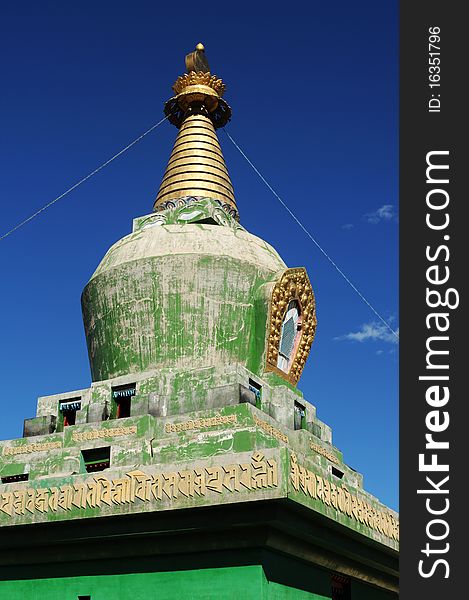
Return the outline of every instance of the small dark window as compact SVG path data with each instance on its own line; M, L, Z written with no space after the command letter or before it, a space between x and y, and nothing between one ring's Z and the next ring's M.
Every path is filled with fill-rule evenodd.
M248 383L249 381L249 389L255 394L256 398L256 405L259 409L261 403L262 391L262 386L250 378L249 377Z
M351 600L351 585L350 578L341 575L333 574L331 576L331 600Z
M74 398L66 401L61 401L59 405L59 410L62 416L63 420L63 427L74 425L76 421L76 415L77 411L81 409L81 400L79 397L78 399Z
M319 424L313 422L312 424L311 422L311 431L313 434L314 435L320 439L322 439L322 431L320 425L317 425Z
M130 417L131 409L131 399L136 393L136 387L135 383L121 386L113 387L112 390L112 396L115 408L115 418L121 418Z
M340 479L342 479L345 473L335 467L332 466L331 469L332 474L336 477Z
M214 219L210 217L208 218L207 218L195 221L198 224L204 224L215 225L219 225L219 223Z
M26 474L21 474L1 477L1 482L5 484L8 483L13 483L17 482L26 481L29 479L29 474L25 473Z
M298 430L302 429L306 427L306 411L305 407L297 402L295 402L294 407L294 430Z
M91 600L91 595L79 595L77 600Z
M84 461L86 472L94 472L103 470L110 467L110 447L109 447L94 448L86 450L82 450L82 456Z

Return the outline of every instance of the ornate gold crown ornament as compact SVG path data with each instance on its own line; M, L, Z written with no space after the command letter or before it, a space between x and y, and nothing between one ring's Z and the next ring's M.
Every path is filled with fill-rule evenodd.
M194 51L186 56L186 67L187 73L178 77L172 88L177 95L166 102L164 111L170 122L179 128L183 122L184 118L195 111L201 111L209 117L216 128L223 127L231 117L231 109L222 98L225 88L223 81L216 76L211 74L203 45L199 43Z
M211 95L213 97L221 97L225 90L225 86L221 80L208 72L206 73L192 71L190 72L178 77L178 78L172 88L176 94L180 95L193 93L192 88L197 88L196 93L202 93Z

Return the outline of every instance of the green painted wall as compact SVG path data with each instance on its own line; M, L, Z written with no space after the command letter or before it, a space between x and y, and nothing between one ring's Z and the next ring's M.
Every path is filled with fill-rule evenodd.
M197 570L174 572L95 576L91 577L66 577L62 578L0 582L0 600L78 600L79 596L91 595L91 600L263 600L327 600L331 597L307 592L268 581L261 566L246 566L241 567Z
M257 373L263 371L267 314L267 299L258 296L269 292L264 285L274 280L286 267L276 252L265 242L246 232L214 225L187 224L183 225L166 225L136 232L119 241L109 250L82 294L83 315L93 382L155 368L168 367L186 369L239 362Z

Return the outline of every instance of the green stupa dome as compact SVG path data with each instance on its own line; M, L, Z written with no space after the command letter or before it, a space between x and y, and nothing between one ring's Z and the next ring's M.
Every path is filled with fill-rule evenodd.
M82 298L84 320L93 380L110 379L126 373L139 372L161 367L192 368L238 362L258 372L264 355L267 314L267 293L265 285L286 269L285 264L270 245L240 228L204 223L167 224L140 229L118 241L106 254L84 291Z

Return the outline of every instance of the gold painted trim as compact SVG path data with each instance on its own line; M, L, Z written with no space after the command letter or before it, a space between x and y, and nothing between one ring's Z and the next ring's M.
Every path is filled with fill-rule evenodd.
M199 164L205 164L210 167L212 163L205 161L213 161L213 162L223 166L228 173L226 166L223 160L223 156L208 150L197 149L197 155L195 155L193 149L184 149L172 153L171 157L167 165L171 165L178 160L187 159L199 160Z
M175 200L189 196L198 197L196 196L206 197L219 200L223 203L227 203L235 209L237 209L236 205L231 198L221 193L214 192L213 189L188 187L178 189L176 193L169 191L164 195L160 197L158 205L154 210L156 212L161 209L158 207L170 200Z
M166 183L160 187L161 198L171 192L175 192L180 189L186 189L189 187L196 189L205 189L214 193L221 194L228 197L234 201L234 196L232 190L224 186L218 184L208 179L207 177L203 178L190 177L184 180L180 179L173 182ZM194 194L197 195L205 195L203 194ZM187 193L182 195L188 195Z
M188 172L188 170L196 172L206 172L206 165L196 162L192 162L188 161L185 161L178 164L173 163L167 168L165 177L173 172L176 173ZM222 168L221 164L217 165L211 165L213 169L217 170L226 180L228 177L228 173Z
M190 170L187 170L183 173L177 173L165 176L159 189L164 193L169 186L193 181L195 186L200 182L209 182L223 189L228 193L233 193L233 189L229 181L221 177L211 173L210 174L198 172Z

